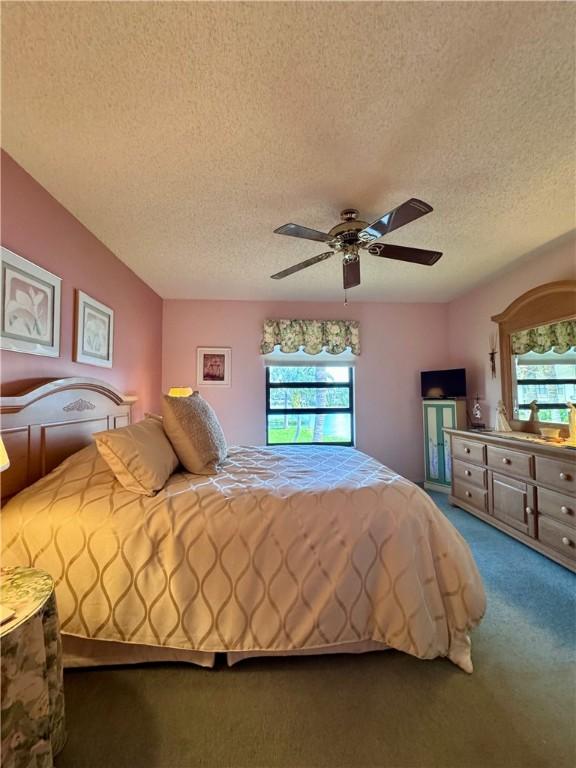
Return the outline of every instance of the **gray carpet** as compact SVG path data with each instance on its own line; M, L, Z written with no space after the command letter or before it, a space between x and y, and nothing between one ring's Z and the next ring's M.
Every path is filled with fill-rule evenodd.
M65 684L69 738L66 747L56 761L57 768L192 768L198 766L241 768L359 768L364 767L411 768L573 768L576 764L576 677L575 672L576 576L466 513L449 507L441 494L431 494L470 543L484 578L488 597L488 615L472 636L475 673L470 677L445 660L424 662L393 651L355 656L255 660L210 671L184 665L162 665L66 672Z

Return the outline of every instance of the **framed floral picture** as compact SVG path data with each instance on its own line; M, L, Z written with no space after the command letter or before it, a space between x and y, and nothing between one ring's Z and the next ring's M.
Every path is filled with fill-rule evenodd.
M7 249L2 246L1 250L0 303L0 345L2 349L44 356L60 357L61 279L53 274Z
M226 387L230 386L231 376L231 348L197 348L197 384L201 386L221 386Z
M110 368L113 363L114 311L110 308L77 289L76 304L76 333L75 360L81 363Z

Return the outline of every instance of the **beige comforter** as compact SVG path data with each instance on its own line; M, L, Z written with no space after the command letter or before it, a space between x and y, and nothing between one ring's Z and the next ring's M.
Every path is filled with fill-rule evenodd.
M472 670L468 632L484 616L485 598L482 583L467 544L424 491L355 449L336 447L232 447L220 474L210 478L177 472L154 498L139 496L122 488L92 445L71 457L50 474L11 500L2 512L3 564L33 565L48 571L55 579L62 632L84 637L207 651L289 650L335 646L372 639L423 659L446 656L466 671Z

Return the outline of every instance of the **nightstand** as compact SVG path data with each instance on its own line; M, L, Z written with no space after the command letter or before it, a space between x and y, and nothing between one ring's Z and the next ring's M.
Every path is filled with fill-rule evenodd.
M15 613L0 625L2 691L1 696L2 737L1 752L3 768L22 768L33 765L37 768L53 768L53 758L63 747L66 739L65 728L62 659L62 651L53 580L45 571L20 566L0 569L0 604L3 614Z

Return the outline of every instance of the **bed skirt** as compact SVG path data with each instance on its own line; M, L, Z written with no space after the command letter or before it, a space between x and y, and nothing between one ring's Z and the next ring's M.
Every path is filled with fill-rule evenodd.
M211 668L215 665L216 653L146 645L89 639L71 635L62 634L64 667L68 668L114 666L158 662L171 662L190 663L206 668ZM253 658L347 654L357 654L390 649L387 645L374 641L362 641L353 643L287 651L242 651L226 652L227 665L230 667L244 660Z
M93 640L63 633L62 637L63 651L63 663L65 668L111 666L158 662L173 662L190 663L209 668L214 666L216 653L173 648L161 646L152 646L103 640Z
M275 657L302 656L343 654L359 654L368 652L388 650L389 646L376 641L367 640L363 641L314 648L286 651L267 651L227 652L227 663L229 667L243 660L252 658Z

